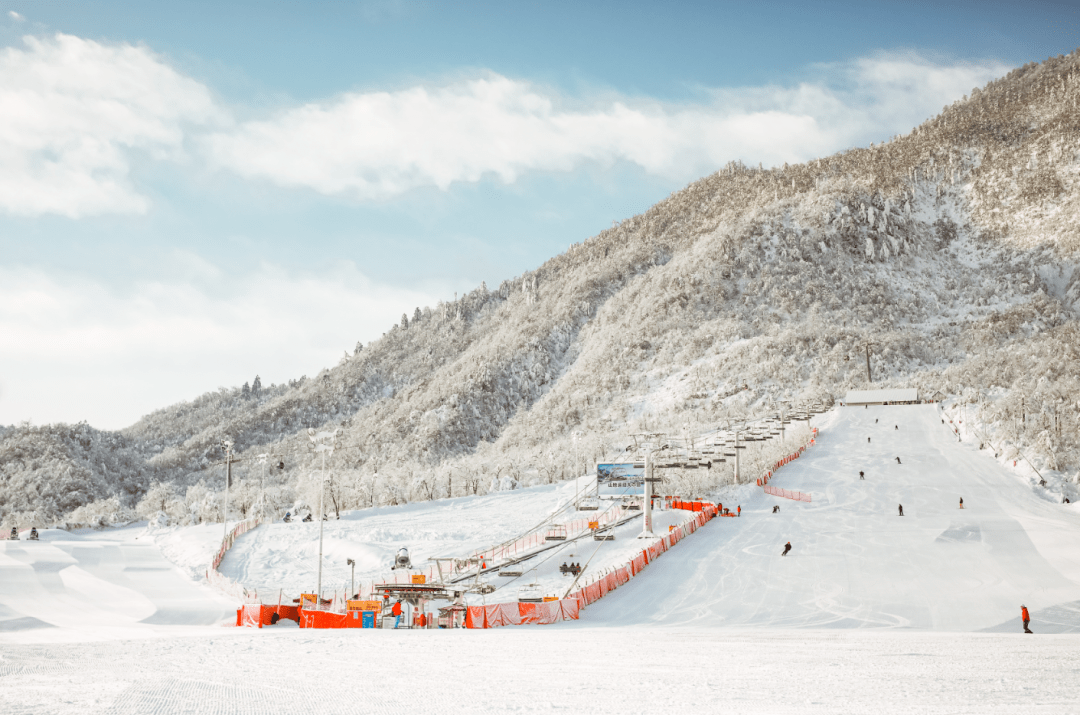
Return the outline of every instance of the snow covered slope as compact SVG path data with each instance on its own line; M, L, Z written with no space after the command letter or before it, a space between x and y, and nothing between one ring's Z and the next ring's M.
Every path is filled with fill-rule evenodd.
M1080 632L1080 510L1047 500L972 444L962 443L941 423L936 405L841 408L837 417L819 436L818 445L778 473L772 484L813 494L810 504L760 494L744 506L742 519L713 521L638 578L583 612L583 623L619 625L641 623L702 627L740 625L779 628L807 627L826 628L887 627L967 631L1019 631L1020 605L1028 605L1036 632ZM794 549L786 558L780 552L789 539Z
M190 580L149 541L136 542L134 537L145 530L139 528L128 533L126 540L100 538L93 534L82 536L56 530L42 530L40 541L0 541L0 632L61 628L67 631L108 632L111 637L130 636L149 626L198 626L213 625L233 617L235 605L231 600Z

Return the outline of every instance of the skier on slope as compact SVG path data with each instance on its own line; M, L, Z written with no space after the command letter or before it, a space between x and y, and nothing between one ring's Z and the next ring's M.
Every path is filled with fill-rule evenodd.
M902 464L900 459L898 456L895 458L898 464Z
M1029 628L1030 618L1028 610L1025 605L1022 604L1022 619L1023 623L1024 633L1032 634L1033 632Z
M740 518L741 516L741 505L738 505L737 509L737 513Z
M902 504L900 504L899 507L899 516L901 516L902 517L904 515L903 510Z
M894 430L898 430L898 425L894 425Z
M782 556L786 556L791 550L792 548L791 543L789 540L786 544L782 553Z
M862 471L859 472L860 478L860 480L865 480L864 472Z
M964 508L963 502L963 498L961 497L960 496L959 503L959 508L962 509Z

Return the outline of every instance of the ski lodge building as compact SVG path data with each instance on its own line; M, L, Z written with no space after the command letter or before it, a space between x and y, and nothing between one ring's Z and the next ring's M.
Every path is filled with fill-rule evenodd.
M847 393L843 401L846 406L882 405L897 405L920 404L917 388L896 388L894 389L868 390L852 390Z

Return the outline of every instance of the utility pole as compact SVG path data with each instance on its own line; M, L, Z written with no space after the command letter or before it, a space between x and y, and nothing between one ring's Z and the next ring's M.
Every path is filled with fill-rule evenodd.
M347 558L347 565L351 565L350 594L355 594L355 560L351 558Z
M866 362L867 378L869 383L872 383L872 379L870 363L870 352L869 350L871 343L867 342L865 346L866 354Z
M734 447L735 451L734 474L734 484L739 484L740 478L740 449L744 448L739 446L739 431L735 430L735 445Z
M224 538L228 537L228 514L229 488L231 481L231 452L235 442L227 437L222 439L221 444L226 454L226 482L224 494L224 515L223 519L224 525Z

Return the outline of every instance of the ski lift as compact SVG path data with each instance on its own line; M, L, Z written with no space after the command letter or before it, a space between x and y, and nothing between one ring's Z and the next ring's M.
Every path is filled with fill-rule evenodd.
M402 547L397 553L392 570L401 569L412 569L411 560L407 548Z
M543 592L539 585L534 583L521 586L518 591L518 601L524 603L539 603L543 602Z
M556 525L549 530L545 537L545 541L565 541L567 538L567 531L565 526L560 525Z
M610 541L615 540L614 532L610 529L606 529L604 530L596 530L593 535L593 539L596 541Z
M518 568L511 567L509 568L504 568L499 571L497 575L500 577L511 577L515 578L523 575L523 571Z

